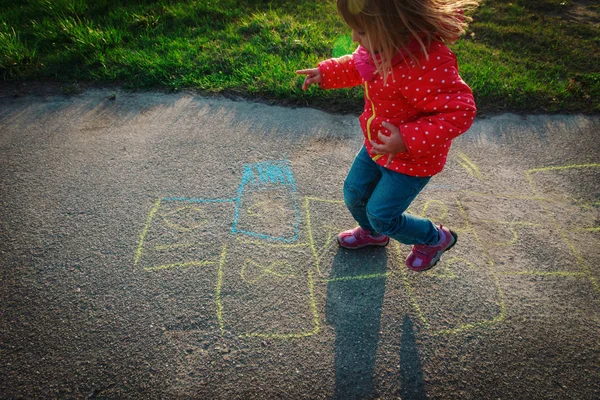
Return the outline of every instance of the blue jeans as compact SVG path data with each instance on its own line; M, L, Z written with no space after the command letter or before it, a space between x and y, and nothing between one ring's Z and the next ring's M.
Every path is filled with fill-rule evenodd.
M431 177L413 177L390 170L379 165L371 159L364 145L354 160L344 184L344 201L349 210L360 226L374 234L384 234L404 244L418 244L433 245L437 243L439 239L438 228L430 221L405 212L413 200L429 181Z

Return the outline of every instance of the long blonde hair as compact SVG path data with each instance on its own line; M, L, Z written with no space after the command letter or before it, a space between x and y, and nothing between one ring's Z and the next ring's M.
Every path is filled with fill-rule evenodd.
M478 0L337 0L337 9L348 26L357 31L365 33L371 51L377 53L377 57L373 57L378 71L385 79L391 70L393 57L401 51L407 51L412 60L417 62L421 55L415 53L414 49L409 49L409 44L415 39L421 54L427 58L427 50L432 41L441 40L446 43L451 43L463 35L468 24L473 19L463 14L474 9L478 6Z

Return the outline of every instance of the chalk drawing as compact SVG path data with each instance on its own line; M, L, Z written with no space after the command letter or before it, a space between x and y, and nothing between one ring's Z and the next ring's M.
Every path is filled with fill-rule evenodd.
M478 178L476 179L481 179L481 174L479 169L476 164L471 161L464 153L460 152L458 154L458 161L461 166L472 176Z
M563 241L569 248L576 259L577 265L587 278L597 292L600 292L600 285L592 272L592 268L585 260L568 235L563 225L558 222L556 218L550 210L547 204L542 204L542 206L553 223L554 228L558 231ZM592 169L596 170L600 167L600 163L592 163L588 164L580 164L561 166L555 166L535 168L526 171L525 175L534 193L539 193L536 183L536 176L540 174L557 172L558 171L574 171L576 176L578 171ZM590 204L598 204L597 198ZM597 227L591 227L592 231L596 231ZM571 176L572 180L575 177Z
M430 272L415 274L402 267L384 272L330 277L329 272L333 258L338 251L337 234L352 223L342 200L299 196L289 160L277 160L244 165L241 181L234 197L215 199L168 197L156 200L150 208L135 251L133 267L151 273L169 273L176 270L193 268L210 269L215 273L214 301L215 315L221 336L230 331L241 336L278 339L302 338L318 334L321 329L315 290L330 282L376 279L397 279L405 289L414 315L423 328L436 335L449 335L480 328L505 321L507 312L504 292L499 282L499 276L525 276L574 277L588 280L597 292L600 288L590 266L573 242L573 236L600 232L599 226L564 227L553 215L553 207L561 207L561 201L544 195L536 186L537 176L580 171L599 168L600 164L589 164L541 167L525 171L532 195L504 193L500 194L480 193L437 185L445 189L445 199L427 199L419 206L414 203L410 212L456 227L463 242L476 249L477 259L460 255L443 258ZM497 253L517 246L530 235L547 229L548 223L560 235L568 252L574 256L577 265L571 269L547 269L511 270L504 265L500 270L496 263ZM444 299L423 295L421 288L433 282L451 288L455 294L472 283L476 289L486 288L486 292L477 296L485 301L486 306L463 315ZM532 205L527 214L535 213L531 220L516 219L494 220L485 217L485 198L503 199L510 211L511 201ZM387 249L387 254L401 267L409 247L393 242ZM459 153L459 163L472 177L483 179L478 166L464 154ZM597 198L576 203L584 210L594 212L600 204ZM501 234L491 238L483 235L487 226L497 227ZM231 215L231 220L214 220L215 215ZM246 314L259 315L258 321L250 320ZM482 204L483 210L472 209L472 204ZM446 316L443 321L437 319L440 314ZM468 212L463 203L469 203Z
M223 282L223 270L227 253L227 247L225 244L222 249L221 256L219 260L217 278L215 295L216 311L220 331L222 336L225 332L225 324L223 316L223 306L221 297Z
M151 209L140 237L134 260L133 266L142 268L147 271L162 271L166 270L209 267L215 265L219 256L219 249L212 245L218 236L227 234L230 230L230 226L215 220L216 210L225 207L233 210L234 204L233 199L217 199L213 200L182 198L163 198L156 201Z
M134 267L137 265L142 255L142 251L145 239L147 235L150 224L156 213L161 204L161 200L159 198L155 203L151 209L146 221L144 228L141 234L138 246L135 254L134 263Z
M259 280L266 274L270 274L280 278L285 277L295 277L295 267L289 263L282 261L272 261L269 265L265 265L252 259L246 259L240 273L241 279L250 284L256 283ZM250 273L247 271L254 269L256 273Z
M194 247L205 246L208 244L206 243L202 243L197 242L193 243L178 243L170 245L158 245L154 246L154 249L158 251L163 250L170 250L180 248L185 248Z
M468 260L463 257L454 256L450 258L446 261L446 259L444 263L440 263L439 268L435 268L432 272L432 275L439 278L452 279L457 279L458 277L451 267L455 264L463 263L470 269L474 270L476 269L475 265Z
M162 265L151 267L145 267L144 270L149 271L155 271L173 268L186 268L195 266L199 266L212 265L216 263L209 261L193 261L191 262L187 262L177 263Z
M292 242L298 240L298 231L300 216L296 194L296 184L288 161L266 162L246 165L244 171L241 184L238 189L235 214L231 232L244 234L262 239ZM277 232L256 231L258 227L265 222L259 218L271 213L276 208L283 211L288 210L292 217L292 224ZM259 202L253 201L253 197L259 196L265 192L269 193L269 200L273 203L267 204L265 200ZM247 208L244 214L244 206L248 204ZM262 212L255 212L261 208ZM244 218L245 215L252 218Z
M462 226L458 239L463 242L467 241L471 247L477 250L474 254L479 258L475 260L469 260L463 257L453 256L442 258L436 267L425 273L414 274L404 268L398 269L399 278L406 290L416 318L424 328L436 335L455 334L461 332L486 326L503 321L506 315L506 308L503 292L499 284L498 277L494 271L494 261L488 253L484 244L480 239L471 221L460 200L461 191L455 201L454 207L461 217ZM467 282L476 282L480 292L478 297L481 302L475 305L471 304L461 304L452 305L446 301L451 293L454 297L462 292L468 296L469 287L465 287ZM406 256L398 242L393 242L394 255L398 260L398 264L403 263ZM433 293L428 288L435 284L441 288ZM424 207L423 212L429 212L429 206ZM444 321L438 320L439 316L444 316ZM461 226L457 220L451 223ZM441 209L447 211L449 204ZM462 307L472 307L466 310Z
M448 214L448 208L442 201L438 200L427 200L424 205L421 212L421 216L437 221L441 221L445 220ZM439 209L437 213L434 211L435 207Z

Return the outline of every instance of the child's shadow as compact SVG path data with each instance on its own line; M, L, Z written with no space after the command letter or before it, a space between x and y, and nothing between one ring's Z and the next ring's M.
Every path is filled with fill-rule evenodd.
M334 259L327 289L326 314L327 322L333 325L336 331L335 354L336 385L334 398L346 400L371 397L373 389L373 378L376 355L379 338L381 311L386 283L387 257L386 249L381 248L366 248L358 250L339 249Z

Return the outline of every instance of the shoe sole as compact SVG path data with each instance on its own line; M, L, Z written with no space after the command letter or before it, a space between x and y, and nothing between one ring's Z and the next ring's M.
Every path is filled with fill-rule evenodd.
M385 243L377 244L372 243L370 244L365 244L360 246L350 247L343 245L338 238L337 241L338 241L338 245L343 248L352 250L372 246L380 247L384 247L388 245L389 243L389 237Z
M437 259L433 264L426 268L422 269L415 269L408 267L411 270L417 272L421 272L426 271L434 267L439 261L439 260L443 254L453 248L457 242L458 238L458 236L454 231L450 230L450 232L452 235L454 239L453 243L447 248L443 251L442 251Z

